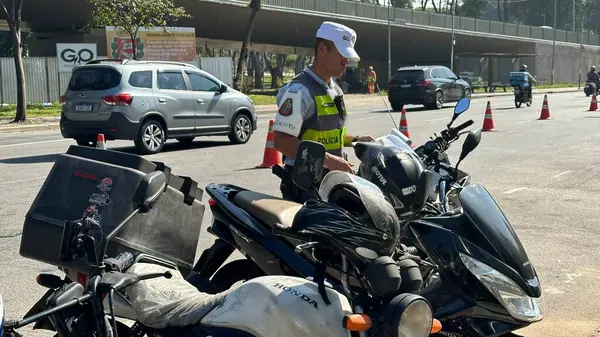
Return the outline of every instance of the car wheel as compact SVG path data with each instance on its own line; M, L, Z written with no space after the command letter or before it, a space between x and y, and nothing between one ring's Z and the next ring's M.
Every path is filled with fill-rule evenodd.
M166 140L166 135L164 129L162 125L158 120L150 119L145 121L139 131L138 137L135 141L136 148L143 154L154 154L160 152L162 149Z
M97 141L96 140L82 139L76 139L75 138L77 145L82 146L96 147L97 143Z
M230 132L228 136L231 142L235 144L242 144L247 143L251 136L252 132L252 123L249 117L242 113L239 113L234 119L232 123L232 127Z
M188 146L190 146L195 138L196 137L184 137L180 138L176 138L177 141L183 145Z
M469 88L465 88L464 93L464 98L468 98L471 99L471 90Z
M438 109L442 109L443 107L443 94L441 90L440 91L436 91L435 96L434 108Z
M390 103L393 111L401 111L403 109L404 105L400 103L392 102Z

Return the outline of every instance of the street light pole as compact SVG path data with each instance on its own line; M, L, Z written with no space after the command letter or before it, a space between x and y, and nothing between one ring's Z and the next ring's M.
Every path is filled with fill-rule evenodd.
M575 32L575 0L573 0L573 25L572 23L573 29L574 34Z
M557 15L557 0L555 0L554 3L554 32L553 43L552 60L551 81L551 85L555 84L554 83L555 71L555 53L556 35Z
M454 54L455 40L455 36L454 29L455 23L454 25L455 14L456 0L452 0L452 21L451 48L451 59L450 68L453 72L454 70L454 66L453 68L454 62Z
M390 16L391 2L393 0L389 0L387 1L388 5L387 11L388 19L388 84L391 80L391 20Z

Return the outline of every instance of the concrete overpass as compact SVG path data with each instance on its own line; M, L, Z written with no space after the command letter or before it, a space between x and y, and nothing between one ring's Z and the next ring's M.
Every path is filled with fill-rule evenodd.
M386 79L387 65L387 8L353 2L333 0L263 0L263 8L258 14L252 40L257 43L307 48L313 47L315 30L323 20L333 20L352 26L358 33L357 49L364 61L374 64L382 79ZM541 28L456 17L455 21L456 33L456 51L462 53L513 53L538 55L523 60L541 81L548 81L550 77L553 35ZM451 20L448 16L392 8L392 69L404 64L425 63L449 64ZM89 21L90 7L86 0L29 0L24 4L23 19L37 32L46 31L50 33L37 33L38 40L33 44L32 55L43 56L54 56L55 42L98 42L100 54L105 53L103 34L83 35L74 31ZM250 12L246 1L198 0L176 0L177 5L184 5L193 18L181 24L195 27L197 36L207 38L240 41L245 37L245 26ZM557 31L556 65L555 82L576 81L580 68L578 59L584 68L599 61L597 36L586 34L578 36L570 32ZM584 52L580 54L578 40L587 44Z

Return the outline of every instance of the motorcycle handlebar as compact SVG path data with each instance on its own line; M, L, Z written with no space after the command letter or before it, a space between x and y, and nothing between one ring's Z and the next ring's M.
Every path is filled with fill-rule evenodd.
M454 128L456 133L457 133L468 127L474 123L474 121L473 120L469 120L461 124L455 128Z

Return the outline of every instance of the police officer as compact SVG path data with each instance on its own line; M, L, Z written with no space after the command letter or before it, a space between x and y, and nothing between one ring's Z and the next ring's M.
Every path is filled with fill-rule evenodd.
M354 49L357 37L355 31L341 24L330 22L323 22L316 34L315 55L313 64L308 66L298 75L279 90L276 99L278 108L273 129L274 135L274 145L284 156L284 169L291 174L299 143L303 140L311 140L323 143L327 151L324 163L325 173L331 170L338 170L353 173L352 164L343 158L342 148L356 141L374 141L372 136L352 136L346 132L346 111L343 99L343 92L333 79L344 73L349 62L358 62L360 58ZM300 189L290 179L283 179L280 188L284 199L296 201L302 203L315 196Z

